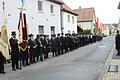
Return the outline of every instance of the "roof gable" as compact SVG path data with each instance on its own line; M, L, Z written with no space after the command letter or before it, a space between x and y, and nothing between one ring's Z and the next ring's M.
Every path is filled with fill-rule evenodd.
M77 20L80 21L93 21L94 19L95 12L94 8L85 8L81 9L77 9L73 10L78 14Z
M64 3L62 6L62 9L60 10L65 11L72 14L77 16L78 14L75 12L69 7Z
M47 0L54 3L61 4L59 5L63 4L63 1L59 0Z

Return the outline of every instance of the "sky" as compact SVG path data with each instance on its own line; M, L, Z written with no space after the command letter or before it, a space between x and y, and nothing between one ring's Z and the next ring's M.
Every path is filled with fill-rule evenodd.
M109 23L118 23L120 15L120 10L117 9L119 2L119 0L62 0L72 9L78 9L80 5L82 7L80 8L85 8L94 7L95 9L95 13L97 18L98 17L100 22L102 23L106 23L104 24Z

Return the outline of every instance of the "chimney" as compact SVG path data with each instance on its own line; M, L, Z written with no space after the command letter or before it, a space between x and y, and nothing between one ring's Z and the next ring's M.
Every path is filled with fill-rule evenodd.
M81 10L81 6L79 6L80 11Z

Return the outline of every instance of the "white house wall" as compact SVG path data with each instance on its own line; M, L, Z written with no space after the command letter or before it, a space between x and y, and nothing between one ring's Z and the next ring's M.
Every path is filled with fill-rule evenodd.
M78 22L78 25L81 26L82 29L85 30L90 29L91 31L92 22Z
M80 27L84 30L91 30L91 34L92 32L94 35L94 30L95 26L94 23L95 25L94 21L92 22L78 22L78 26L82 26Z
M103 34L105 35L109 35L109 26L108 25L104 25Z
M19 16L18 12L19 12L17 4L17 1L15 0L5 0L5 15L7 19L7 25L8 35L10 38L11 34L12 31L17 31L18 27ZM2 17L3 11L1 7L3 6L1 5L0 6L0 12L1 10L0 16L1 20L0 18L0 28L2 25ZM0 3L2 4L2 2Z
M28 3L27 0L26 0L25 5L26 11L25 9L27 19L28 33L31 34L29 33L35 34L33 35L39 34L38 25L43 25L44 27L44 34L51 35L51 26L55 26L55 32L56 34L61 32L61 28L60 13L60 5L50 2L46 0L40 0L43 1L43 12L38 12L38 0L29 0L29 4ZM5 5L6 3L6 14L7 20L8 34L10 38L11 32L12 31L17 31L18 27L19 15L20 10L18 9L18 5L17 0L6 0ZM54 6L54 14L51 14L50 11L50 4L53 4ZM2 23L1 19L2 13L0 13L0 26L2 26L1 21ZM2 8L1 8L2 6L0 5L0 9L2 12Z
M62 11L62 27L64 28L63 31L64 33L68 33L69 30L72 34L73 30L76 34L77 32L77 16L74 15L66 12ZM70 15L70 22L68 22L68 15ZM74 16L74 24L72 21L72 16Z
M37 5L34 4L37 4L37 0L31 0L28 2L30 3L26 5L28 6L26 6L28 11L27 12L29 16L28 23L28 24L31 29L29 29L29 33L32 32L35 34L38 34L39 33L38 29L38 25L43 25L44 27L44 34L51 35L51 26L55 26L55 30L56 34L61 32L61 28L60 17L60 5L44 0L40 0L43 1L43 11L42 12L38 12ZM53 4L54 6L54 12L52 15L50 12L50 4ZM37 30L33 31L35 27L37 28L35 29ZM29 5L34 5L30 7L29 6Z

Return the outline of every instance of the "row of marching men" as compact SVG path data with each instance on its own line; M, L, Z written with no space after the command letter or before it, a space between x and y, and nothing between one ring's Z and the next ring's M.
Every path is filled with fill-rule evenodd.
M60 55L68 52L78 48L89 44L94 43L97 41L98 41L102 40L102 36L94 35L83 35L71 34L73 35L69 34L65 34L65 37L63 33L55 35L56 34L52 35L51 34L51 38L49 38L49 35L36 35L36 37L34 40L34 35L32 34L28 35L29 39L28 40L28 49L27 49L24 51L19 49L18 46L18 40L16 38L16 33L14 30L11 35L13 36L9 39L9 40L11 48L10 52L12 63L12 70L15 71L17 70L15 69L21 69L21 65L25 66L29 66L31 64L35 63L39 61L43 62L45 58L46 59L50 58L49 57L48 55L49 53L50 52L51 52L53 57L58 56Z
M68 52L78 48L89 44L94 43L97 41L103 40L102 39L102 37L101 36L91 35L83 35L71 34L73 35L69 34L65 34L65 37L63 33L59 34L58 33L56 37L56 35L51 35L51 38L49 38L49 35L36 35L36 39L34 41L33 36L32 34L29 35L28 46L29 46L30 60L31 63L36 63L34 62L41 60L39 61L43 61L45 59L49 58L48 56L49 52L52 52L53 57L58 56L60 55Z

